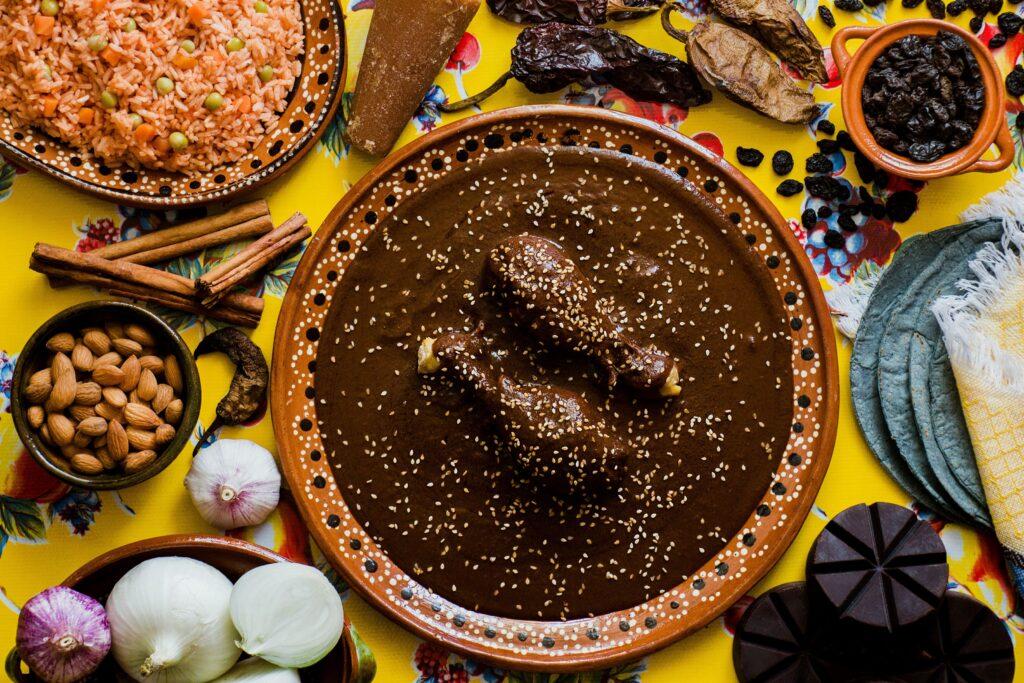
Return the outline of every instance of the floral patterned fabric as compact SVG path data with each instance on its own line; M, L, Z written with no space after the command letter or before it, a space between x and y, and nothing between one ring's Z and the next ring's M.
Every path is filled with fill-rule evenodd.
M0 163L0 219L4 243L0 287L3 293L0 350L0 645L13 646L18 607L39 590L58 582L93 556L134 540L169 533L212 532L194 512L182 483L190 462L186 452L160 476L129 490L99 493L71 489L45 474L21 448L9 413L12 369L24 341L43 321L66 306L99 296L86 288L49 289L44 278L26 269L33 244L41 240L85 251L178 221L204 210L162 214L115 206L72 191L48 178ZM692 110L634 100L612 87L574 87L553 95L535 96L513 81L483 105L489 110L526 103L565 102L605 107L644 117L687 134L736 165L736 146L758 147L767 157L758 169L743 168L786 215L826 288L846 286L860 272L887 262L904 237L954 223L959 212L1024 167L1019 128L1012 128L1019 147L1013 169L993 176L977 174L922 184L887 177L863 190L881 203L900 190L918 194L921 208L907 221L896 225L886 218L858 216L856 231L836 230L836 214L805 226L800 217L806 208L818 209L822 201L801 195L785 199L774 192L781 179L772 172L769 161L776 149L790 150L798 163L793 176L802 178L803 160L816 150L814 126L783 126L744 109L716 94L713 104ZM351 595L310 542L291 499L285 496L277 512L263 525L236 534L326 570L344 592L346 612L376 656L379 680L420 682L619 681L669 682L683 680L732 681L731 632L751 597L740 600L726 615L700 632L640 662L597 673L555 676L500 670L415 638ZM802 579L806 551L831 514L857 502L886 500L914 507L939 530L949 552L953 587L983 600L1002 617L1017 643L1024 632L994 538L942 521L913 501L882 472L858 433L849 402L843 401L835 455L813 512L789 552L753 593L782 582ZM401 144L465 114L441 117L437 105L480 91L506 69L518 27L492 17L485 7L480 11L404 133ZM373 160L350 151L343 140L344 120L352 95L345 94L340 114L315 150L283 179L262 192L278 220L300 209L318 226L336 201L373 166ZM269 357L277 313L298 257L280 265L253 289L268 300L264 320L253 336ZM349 47L349 92L353 86L374 0L344 0ZM227 362L217 357L200 360L205 398L195 439L200 437L231 377ZM834 11L840 24L878 24L927 15L924 5L910 11L892 0L854 14ZM646 45L683 55L682 46L664 33L655 17L614 25ZM815 95L824 105L821 116L842 128L839 94L840 78L829 55L830 83L816 87ZM262 412L249 426L225 429L217 436L250 438L274 450L271 422ZM217 249L167 265L172 271L193 277L225 257L232 249ZM212 326L187 315L162 310L193 347ZM856 193L862 183L850 155L832 154L836 175ZM794 4L825 44L832 34L817 16L817 0L795 0ZM1020 61L1024 35L1016 35L994 54L1005 71ZM839 341L842 391L846 395L850 343ZM708 12L706 0L684 0L693 20ZM1021 104L1014 99L1006 108L1013 123ZM955 20L966 27L970 12ZM983 39L996 31L986 24Z

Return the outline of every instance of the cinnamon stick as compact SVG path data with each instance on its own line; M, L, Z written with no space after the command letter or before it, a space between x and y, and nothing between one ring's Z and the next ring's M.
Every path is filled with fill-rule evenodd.
M200 250L193 248L175 253L166 251L169 247L206 237L229 228L237 229L243 224L247 224L244 230L225 241L267 233L274 228L265 199L261 199L236 206L220 214L209 216L173 227L155 231L132 239L114 243L95 250L89 253L109 260L124 259L139 263L153 263ZM154 261L148 252L163 250ZM223 243L211 242L199 248Z
M277 261L299 244L311 236L311 231L306 222L305 216L300 213L296 213L280 226L249 245L237 254L210 270L195 281L195 287L202 299L204 305L211 306L227 296L228 290L252 277L270 264Z

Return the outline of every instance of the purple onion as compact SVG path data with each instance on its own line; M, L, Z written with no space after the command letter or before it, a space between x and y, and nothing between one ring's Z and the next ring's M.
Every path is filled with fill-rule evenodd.
M94 599L65 586L57 586L43 591L29 600L22 609L18 621L16 642L19 655L37 677L48 683L74 683L96 670L111 648L111 630L106 614L101 604Z

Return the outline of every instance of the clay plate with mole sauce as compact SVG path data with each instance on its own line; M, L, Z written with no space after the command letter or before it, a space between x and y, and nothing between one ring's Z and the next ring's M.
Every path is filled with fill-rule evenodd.
M38 170L74 188L119 204L156 209L166 209L224 201L249 192L279 177L309 152L324 133L338 109L346 74L344 18L338 4L332 0L300 0L304 45L300 58L302 67L277 122L269 128L251 150L232 163L189 174L158 169L132 168L128 164L113 169L88 152L76 149L31 127L17 127L5 111L0 110L0 154L14 164Z
M667 128L594 107L524 107L481 115L438 129L387 159L351 190L319 229L295 273L275 333L271 406L283 467L307 525L331 562L376 607L413 631L473 657L517 669L564 671L604 667L641 657L705 625L750 589L777 561L801 526L826 471L835 438L838 389L834 334L816 276L784 219L751 183L709 150ZM422 338L481 325L489 348L488 362L521 383L547 384L580 393L632 448L623 485L572 501L539 490L505 458L482 404L442 377L417 374L416 350ZM677 359L683 392L675 399L640 397L621 383L610 389L605 373L582 355L546 348L515 323L489 286L483 261L499 241L526 232L557 242L606 300L618 324Z

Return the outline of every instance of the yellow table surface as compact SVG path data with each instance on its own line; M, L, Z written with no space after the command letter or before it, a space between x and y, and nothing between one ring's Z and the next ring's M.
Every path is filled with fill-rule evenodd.
M0 647L13 645L18 607L39 590L59 582L90 558L130 541L171 533L193 532L216 533L196 515L182 483L191 461L186 452L159 476L133 488L108 494L71 490L41 472L20 445L10 415L10 379L18 353L31 333L50 316L70 305L101 296L82 286L51 291L44 278L28 270L29 253L37 240L83 250L173 221L174 215L156 215L94 200L35 172L25 172L0 163L0 226L4 245L0 273L0 603ZM576 89L544 96L532 95L514 81L484 104L486 111L524 103L592 102L657 120L719 150L734 165L736 146L758 147L767 157L759 169L742 169L773 199L804 241L809 239L798 225L805 195L785 199L774 192L779 180L768 163L774 150L789 149L798 163L793 177L802 177L803 160L814 150L815 135L808 127L777 124L716 95L713 104L691 110L637 103L609 88ZM802 580L807 550L830 516L853 504L880 500L910 505L914 502L883 472L863 442L848 398L849 341L839 338L842 407L835 453L814 509L792 547L754 591L755 595L779 583ZM808 248L826 288L844 286L861 262L885 263L903 238L957 222L959 212L1021 170L1019 135L1018 158L1012 169L996 175L975 174L931 182L919 190L921 208L907 223L874 222L848 241L846 249L825 253L811 236ZM380 681L546 681L548 676L494 670L412 637L346 590L345 610L376 656ZM346 190L374 165L372 159L346 149L336 124L317 147L284 178L262 190L277 221L300 209L316 227ZM734 681L729 618L716 620L704 630L636 664L605 673L549 678L561 681ZM949 554L952 582L986 603L1005 621L1023 657L1024 621L1013 615L1014 604L994 538L936 520ZM495 18L482 8L427 101L453 100L483 89L508 67L509 53L519 27ZM298 559L311 559L309 540L292 505L286 501L265 525L236 533ZM254 336L269 358L275 322L294 261L281 266L265 279L266 314ZM352 90L374 0L345 0L350 71L347 90ZM230 365L220 356L199 361L205 396L199 424L208 425L230 378ZM893 0L855 14L834 10L838 23L875 25L927 14L924 5L909 11ZM643 43L682 56L682 46L664 34L656 17L614 25ZM252 439L274 450L271 421L266 415L251 427L224 429L221 436ZM815 87L816 98L830 108L825 116L842 129L838 77L826 87ZM405 129L400 145L458 116L440 119L427 108ZM818 19L816 2L794 0L815 33L826 44L833 32ZM1005 70L1018 61L1024 36L1019 35L995 53ZM187 341L194 346L207 329L201 322L183 316L178 322ZM706 0L685 0L694 18L706 12ZM846 176L855 187L860 183L848 153ZM208 254L180 265L194 267L221 254ZM1012 121L1021 105L1015 100L1007 106ZM966 27L970 11L955 20ZM894 186L872 190L885 196Z

